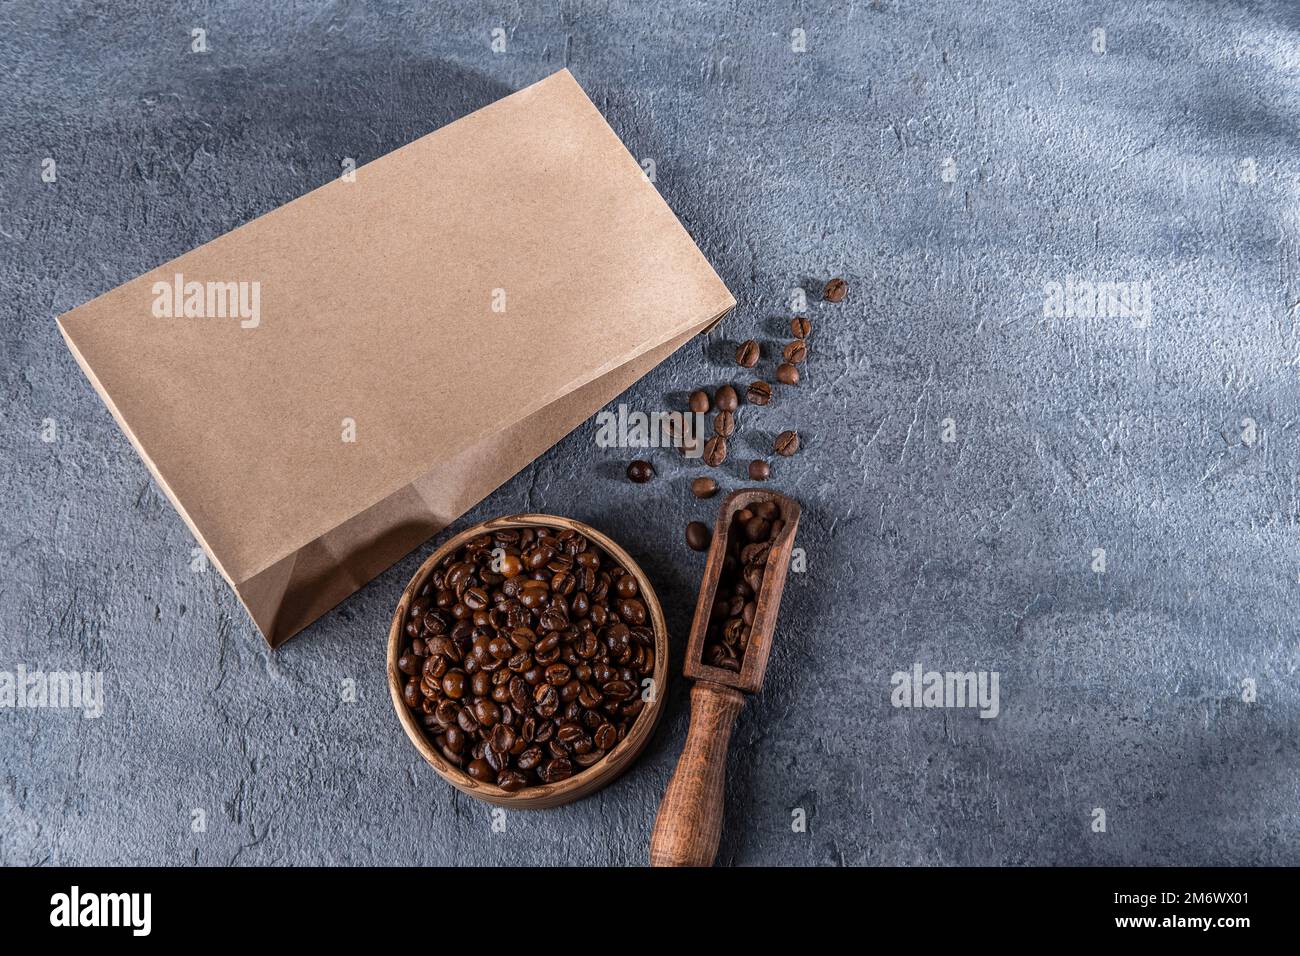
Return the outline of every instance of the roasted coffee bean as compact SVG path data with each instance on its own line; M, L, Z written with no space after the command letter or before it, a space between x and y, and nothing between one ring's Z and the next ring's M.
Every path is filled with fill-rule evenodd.
M725 462L728 450L726 438L716 434L705 443L703 456L705 463L711 467L719 467Z
M470 777L478 781L485 782L492 781L496 776L487 761L482 758L478 758L471 761L467 766L466 771Z
M718 483L713 478L703 476L693 479L690 485L690 489L693 495L698 498L704 499L712 497L718 490Z
M736 354L736 360L739 365L746 368L752 368L758 363L760 356L760 349L759 345L756 341L751 339L744 342L738 347Z
M704 414L710 411L711 405L711 401L707 392L703 390L697 390L692 392L689 398L689 407L692 412L700 414Z
M500 718L501 712L500 706L490 699L479 699L473 706L474 716L481 727L490 728L496 725Z
M738 396L733 386L729 385L720 386L715 395L715 402L716 406L719 410L733 412L737 409L739 401Z
M844 279L838 277L832 279L826 283L823 292L823 299L829 302L836 303L841 301L845 298L847 291L847 284Z
M708 549L710 542L710 532L707 526L702 522L694 521L687 524L685 534L686 544L693 550L702 552Z
M777 379L781 384L788 385L797 385L800 379L800 374L798 368L794 365L787 362L783 362L778 366L776 374Z
M596 731L594 738L595 745L602 750L607 751L613 748L617 742L618 738L618 733L616 728L611 724L607 722L601 724Z
M791 321L790 326L792 335L797 338L802 339L807 338L811 331L811 321L804 317L794 317Z
M761 380L756 380L749 385L746 390L746 399L749 404L760 406L764 406L770 403L772 396L772 387L768 382Z
M628 598L620 598L617 603L617 608L620 616L628 625L638 626L644 623L646 619L646 611L645 606L640 600Z
M804 340L796 339L785 346L783 353L786 364L798 365L804 362L807 356L807 347Z
M497 777L497 785L502 789L508 792L514 792L524 789L529 783L528 777L524 774L520 772L512 770L502 770Z
M567 778L572 775L572 763L565 757L555 757L545 764L539 774L544 783L555 783Z
M606 697L616 701L624 700L632 696L634 692L634 688L632 684L626 681L620 680L614 680L606 684L601 688L602 692Z
M627 477L635 483L645 483L651 480L655 476L655 471L652 464L643 460L634 460L627 466Z
M458 668L446 672L441 679L442 692L449 698L458 699L464 696L466 675L464 670Z
M792 430L788 430L780 433L776 438L774 444L775 451L780 455L786 457L792 456L799 450L800 442L797 432Z
M729 437L735 432L735 417L733 412L721 411L715 415L713 422L714 433L725 438Z
M770 467L766 461L760 460L752 460L748 466L748 474L751 479L757 481L767 481L770 475Z

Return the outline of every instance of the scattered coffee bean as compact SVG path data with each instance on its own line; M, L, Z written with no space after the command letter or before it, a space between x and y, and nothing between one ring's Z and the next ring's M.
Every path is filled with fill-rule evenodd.
M788 385L797 385L800 379L800 374L797 367L793 364L786 362L780 364L777 369L776 375L777 379L781 384Z
M576 531L514 527L479 536L439 562L411 604L411 622L417 626L399 661L421 662L405 680L402 697L442 757L474 779L512 792L543 783L556 783L594 764L626 737L645 707L635 689L655 668L654 632L635 577Z
M763 501L735 513L728 530L725 555L705 637L703 660L705 664L736 672L740 670L751 635L771 544L784 526L778 506L773 501Z
M765 406L771 401L772 393L771 385L765 381L760 380L756 380L747 387L746 394L746 399L748 403L759 406Z
M692 480L690 484L690 488L693 495L698 498L703 499L712 497L718 490L718 483L712 478L705 476L701 476Z
M734 412L738 406L738 396L734 388L730 385L724 385L718 389L715 395L715 405L719 410Z
M783 353L786 363L797 365L802 363L806 359L807 351L806 343L801 339L796 339L785 346Z
M811 331L811 321L804 317L796 317L791 320L790 326L793 336L800 339L807 338Z
M711 467L717 467L723 464L727 458L728 448L726 438L716 434L705 442L703 456L705 463Z
M760 348L757 342L751 339L744 342L738 347L736 354L736 362L741 366L747 368L752 368L758 363L760 356Z
M685 539L688 546L693 550L700 552L707 550L709 546L711 535L708 527L703 522L693 521L686 526Z
M748 474L751 479L757 481L767 481L770 475L770 467L767 462L760 459L751 461L748 467Z
M827 302L837 303L841 301L845 298L847 291L847 283L841 278L836 278L832 279L824 286L823 297Z
M774 448L777 454L786 457L792 456L799 450L800 442L797 432L793 430L788 430L780 433L776 438L774 444Z
M689 398L689 407L691 411L700 414L705 414L709 412L711 407L711 402L708 393L703 390L697 390L692 392Z
M651 480L655 475L655 471L652 464L643 460L634 460L628 465L627 472L627 477L635 483L645 483Z
M713 422L714 433L725 438L729 437L734 433L735 427L735 413L727 411L719 411L715 416Z

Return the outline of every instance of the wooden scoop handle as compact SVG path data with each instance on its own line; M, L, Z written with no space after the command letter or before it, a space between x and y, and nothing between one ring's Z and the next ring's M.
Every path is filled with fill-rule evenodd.
M732 688L710 681L696 681L691 692L691 717L685 746L659 808L650 841L650 863L655 867L678 866L708 867L712 865L719 846L722 824L726 756L735 721L745 702L744 695Z

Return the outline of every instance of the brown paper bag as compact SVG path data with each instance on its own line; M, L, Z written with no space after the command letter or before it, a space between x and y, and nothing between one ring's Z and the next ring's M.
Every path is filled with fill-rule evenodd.
M734 300L631 156L568 72L563 71L424 137L60 317L59 325L76 359L164 490L272 646L286 640L467 510L734 305Z

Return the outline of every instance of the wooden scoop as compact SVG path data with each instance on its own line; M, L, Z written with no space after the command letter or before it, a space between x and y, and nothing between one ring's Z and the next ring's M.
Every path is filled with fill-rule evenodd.
M741 489L728 495L721 505L692 624L683 671L685 677L695 681L691 691L691 718L685 746L659 808L650 841L651 866L711 866L717 853L721 834L726 756L735 721L748 694L758 693L763 681L800 514L799 504L782 494L758 489ZM738 672L704 664L705 641L735 513L765 500L776 503L785 526L772 541L748 642Z

